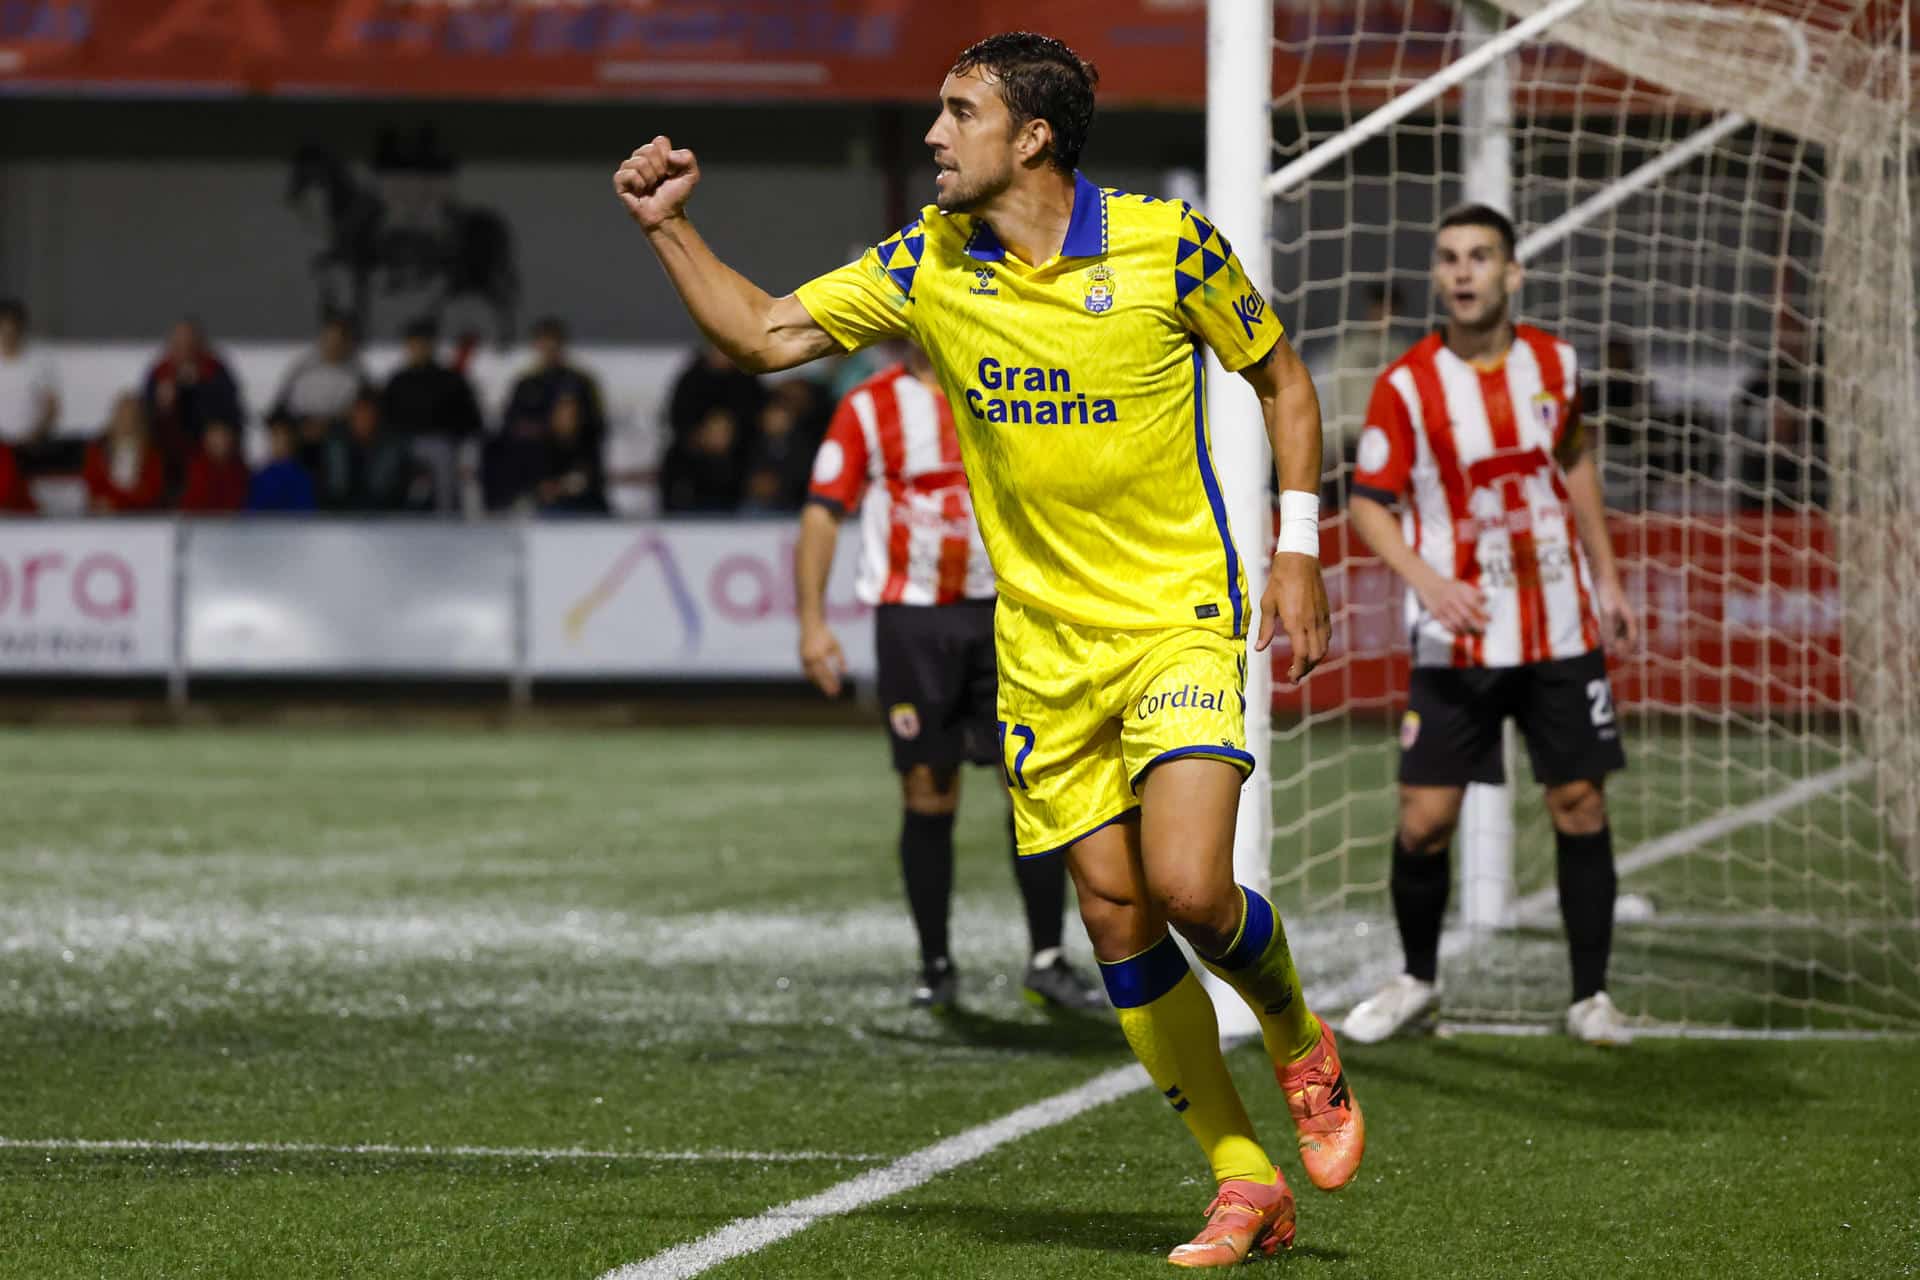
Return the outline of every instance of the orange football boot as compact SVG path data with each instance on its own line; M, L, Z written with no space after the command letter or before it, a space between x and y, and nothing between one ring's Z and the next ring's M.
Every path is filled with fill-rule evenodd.
M1276 1184L1269 1186L1246 1180L1230 1180L1222 1184L1206 1211L1208 1225L1190 1242L1176 1247L1168 1256L1169 1263L1184 1268L1207 1268L1233 1265L1243 1261L1256 1249L1267 1256L1292 1245L1295 1233L1295 1201L1282 1174L1275 1168Z
M1349 1183L1358 1171L1366 1142L1363 1116L1347 1085L1331 1026L1322 1021L1320 1039L1306 1055L1287 1066L1275 1068L1276 1078L1284 1094L1295 1124L1302 1161L1312 1183L1323 1191L1337 1191Z

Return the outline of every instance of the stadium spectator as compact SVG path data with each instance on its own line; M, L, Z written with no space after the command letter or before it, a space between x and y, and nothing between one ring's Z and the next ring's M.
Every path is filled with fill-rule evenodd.
M12 449L4 443L0 443L0 515L23 515L36 514L39 508Z
M208 346L204 331L197 320L189 316L175 323L168 335L165 350L150 368L143 386L144 407L155 446L162 454L183 464L203 435L208 422L218 421L237 426L245 420L241 393L233 374Z
M298 436L292 420L280 415L268 421L268 462L253 474L247 490L245 509L251 512L274 513L310 512L317 508L317 496L312 474L298 459Z
M416 471L407 445L384 432L378 395L368 388L355 397L348 407L346 425L335 430L327 441L318 488L320 506L333 512L395 512L408 508Z
M382 393L382 409L387 431L409 442L415 458L431 477L434 504L440 511L452 511L458 503L458 456L462 443L481 434L481 413L472 385L463 373L437 360L438 324L431 318L420 318L407 325L404 336L405 353L403 366L391 375Z
M1771 360L1746 381L1735 400L1740 452L1736 477L1741 505L1751 508L1769 507L1826 506L1829 494L1823 385L1819 356L1815 353L1804 321L1783 313Z
M662 510L671 513L726 513L739 509L743 487L739 425L725 408L713 407L687 437L670 445L662 464L660 476Z
M759 379L737 368L729 358L708 343L697 350L677 378L669 402L668 415L671 443L679 444L700 429L714 410L724 411L734 423L735 439L744 446L768 396Z
M757 418L758 429L749 447L745 470L743 510L756 513L789 513L799 510L806 496L813 455L823 433L815 415L824 395L817 385L805 379L792 379L776 384Z
M543 474L531 493L535 509L542 514L608 515L603 462L599 445L586 437L584 404L575 396L563 395L554 406L545 445Z
M179 505L182 512L208 514L237 512L246 506L251 480L249 470L239 455L237 431L229 424L217 421L208 424L199 448L189 464Z
M271 409L272 414L286 414L301 424L303 435L315 435L308 424L323 423L330 428L344 423L357 398L372 385L358 352L358 334L351 319L335 314L324 320L315 346L297 358L283 376Z
M163 459L153 442L146 413L140 398L125 392L116 400L108 426L101 439L88 449L83 466L83 477L88 496L88 510L97 515L159 511L164 503L167 476Z
M597 445L604 441L606 430L604 403L596 378L570 362L566 348L568 336L564 322L553 316L542 318L532 326L531 339L536 365L518 378L511 388L502 422L503 432L535 423L535 434L544 434L558 400L567 395L575 396L581 404L581 424L585 439Z
M28 313L22 301L0 298L0 445L31 454L51 439L57 426L60 404L56 369L48 354L27 343Z
M1398 288L1374 283L1365 289L1366 305L1364 317L1345 326L1317 382L1322 394L1322 494L1325 501L1338 502L1344 499L1343 468L1352 461L1355 447L1366 424L1366 412L1377 373L1399 352L1400 345L1393 321L1406 310Z

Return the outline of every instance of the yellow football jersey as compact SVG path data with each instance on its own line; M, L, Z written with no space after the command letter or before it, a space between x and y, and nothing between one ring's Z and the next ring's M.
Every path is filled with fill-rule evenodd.
M985 220L925 207L917 219L854 262L801 286L796 295L818 324L849 350L893 337L909 337L929 354L951 402L980 529L1002 593L1067 621L1116 629L1197 626L1243 636L1251 610L1210 451L1200 341L1212 347L1230 371L1266 358L1283 329L1219 232L1188 205L1102 189L1076 174L1074 205L1061 253L1033 267L1007 253Z

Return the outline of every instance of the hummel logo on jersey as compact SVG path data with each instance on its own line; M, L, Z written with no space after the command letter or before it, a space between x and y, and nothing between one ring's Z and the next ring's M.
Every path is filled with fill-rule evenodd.
M1247 338L1251 340L1255 327L1261 323L1266 307L1265 300L1257 289L1253 289L1234 302L1233 311L1242 324Z
M969 289L972 295L998 296L998 289L995 283L995 273L992 267L984 266L975 270L976 284Z

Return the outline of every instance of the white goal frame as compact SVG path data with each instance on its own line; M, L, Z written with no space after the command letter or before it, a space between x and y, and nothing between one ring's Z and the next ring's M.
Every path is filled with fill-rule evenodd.
M1454 62L1283 166L1272 171L1272 5L1264 0L1208 0L1207 208L1210 217L1244 249L1242 261L1257 286L1271 290L1271 254L1265 250L1274 200L1443 95L1459 88L1464 197L1512 211L1510 54L1596 1L1556 0L1517 23L1483 0L1461 4L1462 52ZM1271 556L1267 482L1273 463L1257 407L1237 379L1220 377L1216 364L1208 395L1215 457L1251 592L1257 600ZM1463 924L1484 929L1510 927L1517 919L1513 871L1513 797L1509 787L1471 787L1462 820L1459 871ZM1270 883L1273 824L1271 774L1271 662L1250 653L1247 738L1257 766L1243 794L1235 845L1235 877L1263 888ZM1516 255L1526 262L1755 122L1737 110L1726 114L1613 181L1607 188L1524 237ZM1777 27L1793 49L1794 69L1783 90L1806 75L1811 57L1799 27L1782 16L1698 5L1660 5L1702 21L1760 21ZM1253 1023L1238 1000L1216 994L1224 1031L1250 1032ZM1508 728L1507 755L1513 763L1512 727ZM1637 0L1607 0L1617 6L1632 6Z

